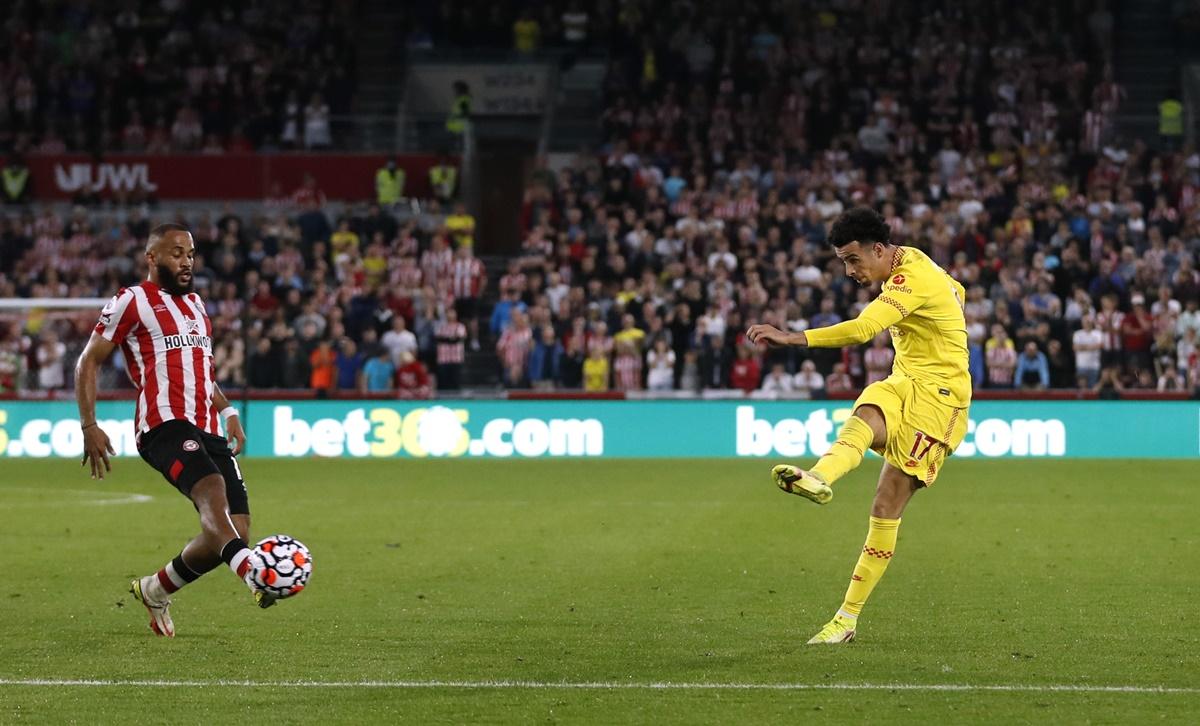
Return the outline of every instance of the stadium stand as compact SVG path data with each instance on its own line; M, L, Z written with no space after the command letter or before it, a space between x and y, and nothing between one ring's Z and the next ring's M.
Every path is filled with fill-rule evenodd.
M473 45L527 50L554 45L608 49L600 147L531 174L520 210L521 250L505 259L478 259L459 220L370 210L263 208L244 214L186 214L204 263L197 275L218 331L217 368L223 384L332 391L365 386L367 360L406 370L402 395L427 395L429 374L439 388L488 385L470 361L486 361L506 388L739 392L756 396L844 396L891 368L886 336L860 351L770 350L749 346L742 333L752 320L799 330L855 316L871 296L841 275L824 237L842 210L865 203L882 211L897 241L923 249L965 285L972 374L977 388L1072 388L1113 395L1127 389L1200 389L1200 270L1200 153L1121 138L1115 121L1126 95L1113 70L1112 19L1099 3L1049 2L1015 10L998 3L936 1L921 3L623 3L616 7L550 3L531 16L514 7L455 1L403 18L408 46ZM34 206L10 212L0 236L0 296L106 296L144 273L138 253L152 218L173 216L139 209L68 211ZM70 379L40 372L70 363L88 333L94 313L10 325L0 336L0 389L69 386ZM240 82L232 67L216 89L218 48L200 32L170 58L188 58L195 47L205 81L138 96L156 109L188 109L207 93L225 96ZM328 59L347 53L339 7L316 4L308 15L330 21L322 32L262 41L301 57L314 46ZM265 100L320 94L319 69L280 62ZM77 116L40 102L15 135L37 144ZM255 115L226 105L213 133L226 140L235 120ZM274 118L271 130L251 135L251 145L286 137L286 119ZM141 36L112 30L114 51L125 58ZM22 68L10 62L7 88L15 110ZM28 9L9 37L40 19Z
M0 48L6 49L0 61L0 148L21 153L46 153L119 151L158 153L193 151L215 154L258 149L327 148L334 144L331 116L349 113L355 88L355 53L350 30L354 20L354 1L255 2L105 1L92 3L17 2L8 9L0 33Z

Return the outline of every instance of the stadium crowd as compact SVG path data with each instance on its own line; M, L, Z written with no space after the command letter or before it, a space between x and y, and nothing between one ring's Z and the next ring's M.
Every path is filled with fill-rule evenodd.
M229 386L388 390L413 397L458 387L469 351L495 349L504 386L626 391L721 390L764 396L846 395L890 372L893 355L885 333L861 350L763 349L747 343L743 333L751 321L798 331L855 316L874 294L846 279L824 238L837 214L857 204L881 211L898 243L919 247L964 284L971 373L976 388L1086 388L1111 397L1126 389L1200 389L1200 270L1200 155L1190 150L1159 152L1116 136L1113 120L1124 96L1110 65L1112 18L1099 3L1049 2L1016 11L1000 3L936 1L918 4L878 2L718 4L701 12L689 4L623 3L615 21L627 37L643 39L612 54L602 148L560 168L535 171L519 213L524 242L503 273L489 281L472 248L473 225L459 209L443 226L404 222L378 207L330 226L322 212L190 220L203 259L197 275L216 327L218 378ZM148 220L135 210L128 219L60 219L49 213L10 218L0 238L0 296L102 296L137 278ZM95 318L86 314L43 326L38 318L0 342L0 390L7 370L24 369L36 388L70 384L45 371L71 360Z
M334 144L332 115L349 113L355 87L355 56L352 34L355 0L258 1L110 0L58 3L19 0L6 11L0 29L0 149L21 154L120 151L143 153L201 152L214 154L262 149L325 148Z

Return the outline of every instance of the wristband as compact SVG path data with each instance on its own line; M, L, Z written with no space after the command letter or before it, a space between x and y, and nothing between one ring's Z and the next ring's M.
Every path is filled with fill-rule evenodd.
M86 425L81 426L81 431L99 425L95 422Z
M228 406L221 411L220 410L220 415L223 421L226 421L231 418L239 415L238 410L232 406Z

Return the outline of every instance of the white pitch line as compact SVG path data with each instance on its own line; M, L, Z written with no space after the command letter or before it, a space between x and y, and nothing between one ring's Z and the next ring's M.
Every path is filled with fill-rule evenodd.
M577 690L731 690L770 691L907 691L930 692L1107 693L1200 694L1200 687L1133 686L1129 685L1081 685L1059 684L1037 685L916 684L906 683L702 683L674 682L560 682L490 680L478 681L288 681L218 680L110 680L88 679L0 679L0 686L105 688L110 687L219 687L373 689L448 689Z
M39 500L16 502L0 502L0 509L32 508L82 505L87 506L107 506L144 503L153 501L154 497L145 494L110 491L106 490L50 489L27 487L2 487L0 491L0 496L6 492L16 492L35 493L47 498ZM69 497L55 496L64 494L88 496L95 498L75 499Z

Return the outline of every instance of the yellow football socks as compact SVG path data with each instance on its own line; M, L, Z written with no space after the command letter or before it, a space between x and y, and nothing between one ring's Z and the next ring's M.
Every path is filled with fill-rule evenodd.
M844 617L857 618L870 594L883 575L893 554L897 540L900 519L887 519L871 516L868 535L861 554L855 568L843 603L838 614Z
M845 423L840 431L836 440L829 449L809 471L827 484L831 485L837 480L858 466L874 438L874 433L868 423L856 416L851 416Z

